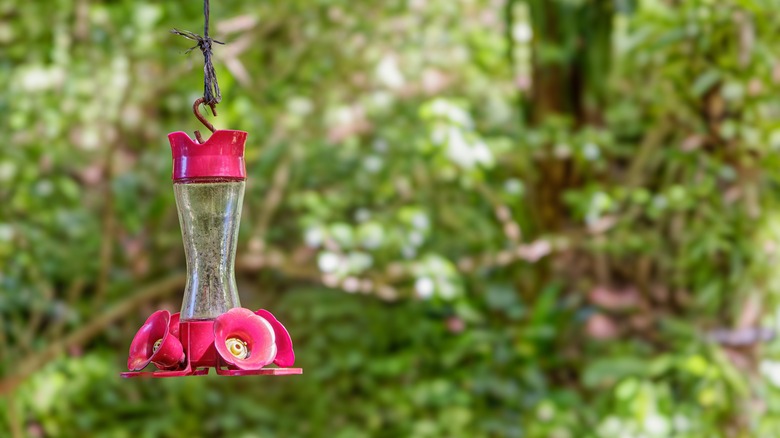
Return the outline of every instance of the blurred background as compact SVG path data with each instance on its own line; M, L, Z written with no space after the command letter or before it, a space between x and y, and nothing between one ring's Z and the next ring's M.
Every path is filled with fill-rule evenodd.
M119 379L133 334L154 309L179 310L186 268L172 188L168 132L204 130L190 109L203 90L202 53L184 53L193 43L168 32L174 27L202 33L201 1L1 0L0 9L0 263L0 435L18 437L146 437L215 436L258 437L780 437L780 346L777 342L780 232L780 1L774 0L346 0L212 1L211 36L228 44L215 47L215 62L223 96L215 126L248 131L247 186L236 266L242 305L272 310L291 331L303 376L236 378L205 377L146 381Z

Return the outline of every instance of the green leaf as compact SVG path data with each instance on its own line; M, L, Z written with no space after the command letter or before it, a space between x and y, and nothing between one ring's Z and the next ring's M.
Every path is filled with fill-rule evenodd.
M721 78L721 73L716 69L708 69L696 78L691 88L692 95L696 97L701 97L719 82Z

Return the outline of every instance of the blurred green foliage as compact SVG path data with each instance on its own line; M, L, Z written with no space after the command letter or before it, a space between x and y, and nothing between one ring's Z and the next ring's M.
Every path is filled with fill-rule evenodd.
M214 48L223 96L216 127L249 131L247 188L237 264L243 305L271 309L291 330L304 376L283 378L197 378L127 382L118 378L132 334L153 308L177 309L181 290L165 290L131 306L114 325L98 326L100 316L185 268L171 185L167 132L199 129L189 107L202 91L200 54L182 55L190 43L167 33L171 27L199 31L203 22L199 2L63 0L44 2L7 0L0 5L0 126L7 138L0 152L0 399L0 431L19 436L87 436L559 437L773 437L780 428L780 349L772 334L777 327L780 143L780 3L775 0L479 0L307 1L212 2L212 36L228 44Z

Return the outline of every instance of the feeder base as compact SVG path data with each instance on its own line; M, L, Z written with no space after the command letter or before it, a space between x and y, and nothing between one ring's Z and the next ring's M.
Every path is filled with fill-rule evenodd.
M286 375L298 375L303 373L302 368L263 368L256 370L244 370L231 368L219 357L214 346L214 335L213 320L205 321L191 321L179 323L177 331L181 339L186 359L179 365L179 369L151 371L139 371L123 372L119 375L124 378L159 378L193 376L208 375L211 368L215 369L217 375L226 376L271 375L277 376Z
M145 372L141 371L127 372L119 373L122 378L160 378L173 377L208 375L211 368L189 369L182 370L164 371L153 371ZM215 368L217 374L224 376L238 376L261 375L273 375L277 376L284 375L298 375L303 373L302 368L264 368L257 370L233 370L225 368Z

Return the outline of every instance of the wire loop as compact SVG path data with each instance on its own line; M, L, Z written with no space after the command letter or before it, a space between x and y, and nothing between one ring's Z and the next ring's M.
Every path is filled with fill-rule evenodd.
M193 112L197 119L207 128L213 133L215 132L214 126L200 113L199 108L201 104L205 105L211 108L212 113L216 118L217 114L215 104L207 104L202 96L196 100L193 104ZM196 129L195 134L196 138L200 144L205 143L199 131Z

